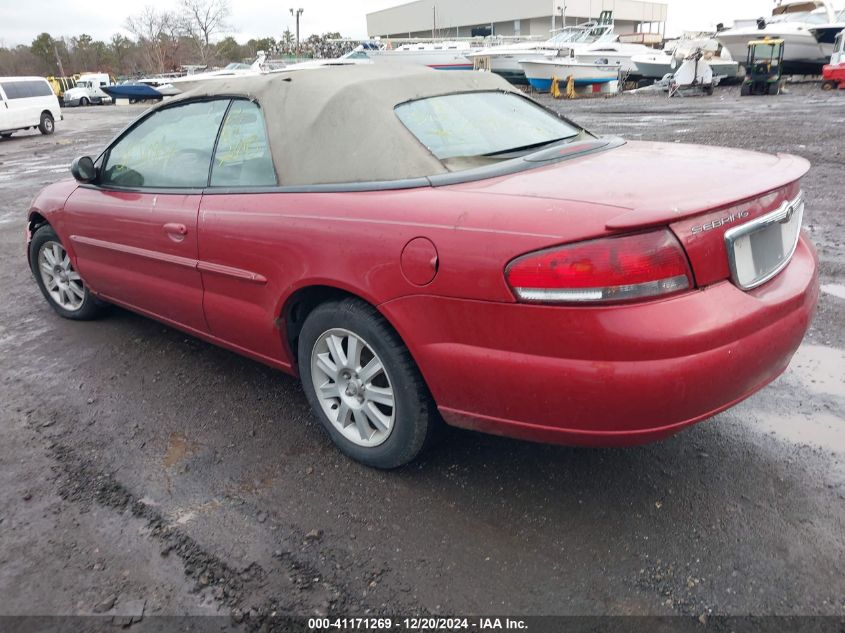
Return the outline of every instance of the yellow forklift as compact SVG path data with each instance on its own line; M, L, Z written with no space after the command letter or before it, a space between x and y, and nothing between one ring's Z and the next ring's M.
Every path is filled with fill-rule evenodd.
M781 86L784 52L784 39L767 38L748 42L748 51L746 65L746 77L741 88L741 96L758 95L779 95Z

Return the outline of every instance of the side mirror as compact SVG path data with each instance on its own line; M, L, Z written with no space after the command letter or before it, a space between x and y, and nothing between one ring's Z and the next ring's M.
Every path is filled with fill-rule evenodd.
M71 165L70 170L74 178L81 183L90 183L97 177L97 171L93 161L90 157L86 156L75 158Z

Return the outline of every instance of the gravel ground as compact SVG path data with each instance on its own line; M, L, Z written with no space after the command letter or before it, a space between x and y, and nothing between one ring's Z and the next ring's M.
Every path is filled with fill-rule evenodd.
M289 377L121 309L92 324L63 321L48 308L27 271L23 246L24 215L30 198L44 185L64 176L72 157L94 152L141 111L140 106L67 109L52 138L29 132L0 142L0 282L6 297L0 307L0 615L107 613L125 625L154 614L223 614L238 629L257 630L267 614L459 613L669 615L674 614L845 615L845 460L845 260L842 206L844 94L822 94L816 85L800 85L780 97L739 99L737 87L719 89L714 97L667 98L662 95L625 95L610 99L548 102L589 128L627 138L722 145L800 154L814 163L805 183L808 229L820 252L823 293L811 331L788 371L768 388L731 410L657 445L621 450L593 450L543 446L452 430L442 444L410 467L391 473L368 470L340 456L312 418L299 385Z

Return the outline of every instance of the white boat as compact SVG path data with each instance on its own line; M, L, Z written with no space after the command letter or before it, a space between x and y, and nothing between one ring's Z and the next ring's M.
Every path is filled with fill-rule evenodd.
M753 20L738 20L733 27L719 32L716 37L729 51L734 60L742 61L747 58L747 45L749 41L770 37L784 40L784 73L789 74L818 74L832 53L833 45L819 42L810 30L815 27L836 22L836 11L828 0L781 1L775 8L770 18L760 18Z
M612 64L591 63L579 61L573 57L550 57L543 60L531 59L521 60L520 64L528 82L534 89L543 92L548 92L551 88L554 79L559 80L562 88L571 76L575 85L579 86L609 83L619 78L619 67Z
M532 59L543 60L547 55L568 49L581 50L592 44L600 43L609 45L616 42L618 36L613 32L613 25L610 12L606 12L598 21L592 21L560 30L550 39L544 42L527 41L484 48L471 53L468 57L479 65L507 79L513 83L526 83L525 73L520 64L521 60Z
M684 59L696 51L702 51L714 75L731 79L737 77L739 70L739 63L732 60L729 52L725 49L709 34L686 34L677 40L667 43L663 50L635 56L631 60L637 68L637 74L646 79L661 79L668 74L673 74L682 64Z
M598 42L582 48L574 48L574 53L578 61L589 63L616 65L618 71L631 75L638 75L638 69L632 58L638 56L650 54L655 50L642 44L633 44L615 41L611 42Z
M178 94L182 91L173 86L172 83L179 75L172 74L170 75L160 75L138 79L137 83L147 85L154 89L163 96L173 96Z
M252 64L236 63L232 63L221 69L210 71L185 75L181 77L174 78L170 80L170 86L180 92L183 92L191 89L203 82L222 79L227 79L235 77L260 75L265 71L263 67L266 60L266 53L263 51L259 51L256 59Z
M468 56L473 52L473 48L469 41L437 41L435 42L418 42L401 44L395 48L390 48L383 43L362 45L343 57L347 59L359 59L366 58L376 64L405 64L422 65L439 70L473 70L473 62Z
M674 73L679 64L672 51L667 51L663 50L648 54L632 56L632 61L637 68L637 74L646 79L662 79L665 75Z
M824 44L834 44L837 36L841 32L845 29L845 9L837 17L834 22L812 27L809 29L818 42Z

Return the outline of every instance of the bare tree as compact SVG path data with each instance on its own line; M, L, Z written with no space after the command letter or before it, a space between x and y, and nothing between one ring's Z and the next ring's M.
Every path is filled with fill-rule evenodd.
M138 14L126 19L125 28L136 36L144 53L146 69L153 72L162 73L176 65L176 55L178 51L181 36L185 29L182 21L178 15L167 11L158 11L151 6L147 6Z
M203 64L209 64L213 51L211 40L217 35L223 34L230 27L227 21L231 14L228 0L181 0L182 20L187 33L193 41L200 55Z

